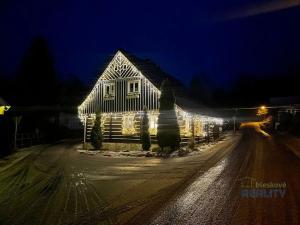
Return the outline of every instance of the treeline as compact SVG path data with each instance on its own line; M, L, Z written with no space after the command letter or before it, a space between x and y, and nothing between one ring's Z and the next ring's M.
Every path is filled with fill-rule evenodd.
M68 133L65 127L60 127L59 120L60 113L76 114L78 106L86 93L89 89L74 75L65 76L64 80L57 72L55 68L55 63L46 41L43 37L36 37L27 51L14 74L9 76L0 72L0 98L4 99L8 104L12 106L5 116L0 116L0 156L6 155L10 153L13 147L12 138L14 132L16 117L20 121L18 125L18 133L24 133L41 137L47 142L54 141L63 137Z
M0 96L12 105L17 106L52 106L63 105L71 106L78 105L82 97L87 91L87 87L83 84L79 78L71 74L67 76L63 79L55 70L55 64L51 53L48 47L47 42L43 37L36 37L33 41L19 65L15 74L8 76L0 72Z
M240 77L232 86L223 88L218 88L213 85L203 76L199 75L193 77L188 88L190 97L197 101L209 106L218 108L221 107L236 107L257 106L263 104L269 104L272 97L279 97L300 96L299 80L300 74L300 68L299 70L287 71L286 73L275 75L266 75L262 76L252 75L241 75Z

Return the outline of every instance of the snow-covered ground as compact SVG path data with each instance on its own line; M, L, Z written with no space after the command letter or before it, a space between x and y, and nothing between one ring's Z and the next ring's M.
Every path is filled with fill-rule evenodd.
M83 154L96 155L96 154L105 157L113 157L117 158L128 157L158 157L159 155L158 151L160 147L156 144L152 144L150 151L142 151L141 144L135 143L103 143L102 150L92 150L92 146L88 146L88 150L83 150L82 144L77 146L77 151ZM227 134L220 138L219 140L207 143L201 143L195 145L194 149L192 149L187 146L182 146L177 150L171 153L169 157L180 157L192 155L196 155L209 150L216 145L221 143L227 140L231 135Z
M159 157L129 157L120 154L131 154L131 151L119 150L120 144L105 144L104 147L117 148L118 152L104 150L94 155L82 154L78 152L79 144L75 141L65 141L51 145L36 146L22 150L9 157L0 161L0 224L13 224L17 225L34 224L45 224L49 225L60 224L138 224L142 224L147 215L165 202L172 195L188 180L196 173L203 172L207 170L228 152L228 148L237 143L237 137L231 137L226 141L198 154L182 157L163 158ZM139 145L126 144L121 146L128 148L138 147L133 153L142 154ZM141 217L135 222L129 223L138 213ZM102 155L117 154L116 158Z

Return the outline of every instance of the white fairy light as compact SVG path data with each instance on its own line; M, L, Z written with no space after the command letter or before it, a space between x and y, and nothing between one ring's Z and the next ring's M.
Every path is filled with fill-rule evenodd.
M118 51L111 61L99 77L95 85L91 91L86 97L84 101L78 106L78 116L83 123L87 115L95 119L95 113L97 108L101 106L103 122L108 117L114 118L114 120L121 116L122 118L122 134L132 134L136 132L134 128L134 121L136 117L141 118L141 116L143 105L147 106L149 110L149 128L151 135L156 135L157 129L157 125L159 102L161 91L143 75L141 71L136 68L126 57L122 52ZM223 119L196 114L185 111L182 108L175 104L176 113L179 119L180 131L183 135L191 136L192 122L194 123L194 130L196 135L207 135L207 133L203 130L205 125L213 124L222 125L223 123ZM139 80L139 89L137 94L130 97L127 92L128 88L128 82L131 82L135 80ZM115 93L113 97L108 98L104 100L104 85L111 83L115 84L113 88ZM122 92L120 96L117 93L117 87L121 88Z

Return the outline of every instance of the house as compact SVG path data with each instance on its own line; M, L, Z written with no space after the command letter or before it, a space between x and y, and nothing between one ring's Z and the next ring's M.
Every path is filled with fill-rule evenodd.
M279 109L278 113L285 112L289 113L294 115L299 112L300 104L300 96L291 96L287 97L274 97L270 98L270 104L273 106L278 108Z
M149 118L150 134L154 140L157 132L157 123L159 112L160 87L163 80L168 79L172 85L175 92L176 102L175 106L182 139L186 141L192 134L192 127L194 127L194 135L198 138L206 136L209 130L216 126L221 126L223 122L222 118L213 117L211 112L207 108L197 105L190 100L184 97L184 88L178 80L163 71L156 65L148 59L141 59L121 50L119 50L111 59L103 71L99 74L99 78L91 91L86 98L78 108L79 117L85 126L85 134L88 140L97 109L100 109L102 113L102 124L104 135L104 140L117 141L136 141L140 140L140 129L141 113L145 105L149 111Z
M275 130L282 130L287 129L287 128L292 122L293 121L295 122L300 120L299 118L300 106L300 96L291 96L287 97L274 97L270 98L270 103L272 106L273 112L274 126Z

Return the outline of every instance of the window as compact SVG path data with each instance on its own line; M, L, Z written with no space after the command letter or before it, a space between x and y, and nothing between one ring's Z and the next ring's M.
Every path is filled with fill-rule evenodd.
M149 129L150 135L156 135L157 133L158 119L158 115L156 114L150 114L149 121Z
M180 129L180 134L187 137L191 136L192 132L192 118L186 114L185 113L182 117Z
M135 128L135 119L134 121L135 115L133 114L125 114L124 116L123 114L122 121L122 134L125 135L134 135L136 133Z
M186 118L185 123L185 132L186 136L190 136L191 134L191 122L192 122L190 118Z
M194 126L195 137L196 136L201 136L203 134L203 130L202 128L203 124L202 124L200 119L195 119Z
M140 80L130 80L132 81L128 81L128 95L130 95L139 94L140 92Z
M113 83L106 83L108 84L104 84L104 96L105 98L114 97L115 95L115 84Z

